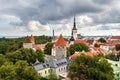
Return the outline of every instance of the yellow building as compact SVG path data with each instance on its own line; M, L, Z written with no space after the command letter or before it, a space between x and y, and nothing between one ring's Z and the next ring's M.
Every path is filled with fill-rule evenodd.
M42 69L37 71L39 76L45 77L49 76L50 72L50 68L44 68L46 69Z
M42 64L39 64L34 66L34 67L37 71L39 76L45 77L49 76L50 72L50 68L49 64L44 64L46 63Z

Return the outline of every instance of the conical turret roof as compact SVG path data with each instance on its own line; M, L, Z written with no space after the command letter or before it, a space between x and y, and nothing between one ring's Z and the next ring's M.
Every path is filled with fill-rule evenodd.
M59 38L55 44L57 46L66 46L65 40L64 39L62 35L63 34L60 34Z

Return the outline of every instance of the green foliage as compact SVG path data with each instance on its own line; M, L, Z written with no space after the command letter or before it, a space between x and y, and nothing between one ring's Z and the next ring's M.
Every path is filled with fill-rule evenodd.
M115 48L118 52L120 49L120 44L116 44L115 47Z
M51 41L51 37L43 35L41 36L35 36L35 43L39 44L37 43L39 43L43 44Z
M34 63L35 63L35 62L37 58L40 62L44 62L44 54L41 50L37 50L35 53L35 51L31 49L22 48L14 52L9 53L5 56L12 62L15 63L19 60L26 60L29 64Z
M0 38L0 54L4 54L4 55L8 52L12 52L17 50L18 49L22 47L23 38Z
M5 56L5 55L0 54L0 65L1 67L4 63L9 61Z
M100 47L100 45L96 44L95 43L94 47Z
M39 62L44 62L44 58L45 56L42 50L38 50L34 53L36 53L36 60L37 58Z
M47 78L41 77L40 80L49 80Z
M100 41L102 43L106 43L106 40L103 38L101 38L97 41Z
M50 55L51 55L51 54L53 43L49 42L50 43L47 43L46 47L45 45L44 53Z
M105 58L116 61L118 60L117 56L113 53L110 54L106 55L105 54Z
M76 79L81 80L114 80L114 75L113 70L111 66L107 61L108 60L103 59L99 59L101 58L97 56L91 57L86 55L82 55L73 60L69 66L68 70L69 72L69 77L73 80L76 78Z
M74 54L75 52L76 51L80 51L78 52L84 51L88 51L89 49L89 47L82 43L74 43L74 44L70 46L67 50L67 54L68 56Z
M29 66L29 64L25 61L18 61L14 64L11 62L7 62L3 64L0 68L0 80L39 80L39 78L36 71L32 68L34 67Z

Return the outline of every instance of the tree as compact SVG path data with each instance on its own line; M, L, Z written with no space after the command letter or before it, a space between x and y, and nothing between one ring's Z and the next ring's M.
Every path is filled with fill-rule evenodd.
M51 55L51 54L53 43L49 42L51 43L47 43L46 47L45 45L44 53L50 55Z
M105 54L105 58L116 61L118 60L117 56L113 53L110 54L106 55Z
M17 80L16 76L15 67L12 62L5 62L0 68L0 80L2 79L3 80Z
M60 78L56 75L52 69L50 71L50 75L48 76L48 80L60 80Z
M39 44L43 44L51 41L51 38L48 36L43 35L41 36L35 36L35 43Z
M39 62L44 62L44 56L45 56L42 50L38 50L34 53L36 53L36 60L37 58Z
M103 38L101 38L97 41L100 41L102 43L106 43L106 40Z
M74 44L70 46L67 50L67 52L68 56L74 54L75 52L76 51L80 51L78 52L84 51L88 51L89 49L89 47L83 43L74 43Z
M5 55L8 51L8 45L7 44L3 42L4 43L0 43L0 54L4 54Z
M25 61L18 61L14 64L11 62L7 62L3 64L0 68L0 80L39 80L39 75L38 77L37 72L32 68L34 67L29 66L29 64Z
M117 56L118 60L120 59L120 44L116 44L115 47L115 48L118 52L116 56Z
M34 51L31 49L21 48L17 50L18 51L8 53L6 56L11 62L16 63L16 61L21 60L26 60L30 65L30 63L34 63L36 60L36 56L35 51Z
M18 79L16 80L39 80L39 79L38 75L36 71L33 67L29 66L29 64L25 61L17 61L15 64L15 69Z
M100 45L96 44L95 43L94 47L100 47Z
M73 80L75 79L82 80L112 80L114 79L114 75L113 70L110 63L106 62L108 61L104 59L100 59L100 57L96 56L92 57L85 55L80 55L80 56L74 59L70 64L68 69L69 73L69 77Z
M9 61L5 56L5 55L0 54L0 65L1 67L4 63Z
M118 52L120 49L120 44L116 44L115 47L115 48Z

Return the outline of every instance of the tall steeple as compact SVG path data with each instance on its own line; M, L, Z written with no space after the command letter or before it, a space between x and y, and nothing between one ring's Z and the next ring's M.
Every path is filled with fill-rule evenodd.
M76 25L76 19L74 15L74 19L73 28L72 30L77 30Z
M75 41L78 37L77 37L76 19L74 15L73 28L72 28L72 35L71 35L71 38L74 38ZM72 40L73 40L73 39Z

